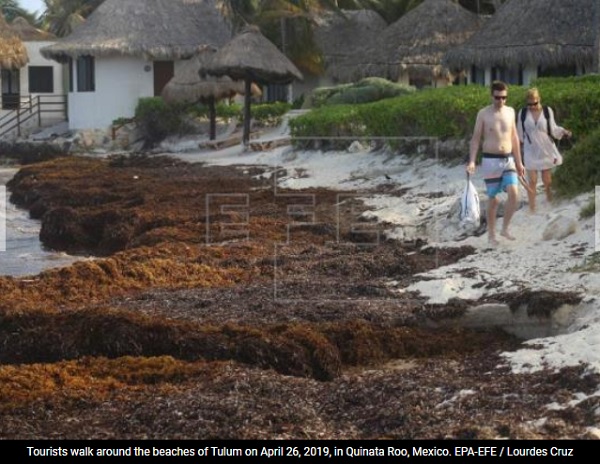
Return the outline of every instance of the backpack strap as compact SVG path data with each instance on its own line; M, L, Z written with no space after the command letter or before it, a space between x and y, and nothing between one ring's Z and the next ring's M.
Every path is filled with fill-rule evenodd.
M547 123L547 132L550 138L554 141L554 138L551 131L550 120L550 116L549 107L543 105L542 107L544 116L545 116Z
M523 133L527 138L529 142L531 144L531 140L525 128L525 120L527 115L527 111L528 111L527 107L523 107L520 112L520 118L522 127L522 131Z

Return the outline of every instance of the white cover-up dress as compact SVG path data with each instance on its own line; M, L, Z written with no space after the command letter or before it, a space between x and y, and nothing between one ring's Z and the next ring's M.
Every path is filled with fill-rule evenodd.
M527 111L526 117L524 122L525 130L525 134L523 131L523 125L521 121L522 108L517 115L517 129L520 141L524 144L522 152L524 159L524 165L527 170L537 171L551 169L556 166L562 164L562 158L555 144L548 134L547 129L547 120L542 110L537 121L535 121L530 111ZM560 139L566 134L566 130L556 124L552 108L548 107L550 122L550 131L555 139Z

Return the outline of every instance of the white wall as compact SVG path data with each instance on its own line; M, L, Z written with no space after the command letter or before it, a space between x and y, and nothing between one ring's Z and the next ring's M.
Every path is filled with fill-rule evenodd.
M30 66L53 66L53 86L54 84L53 94L64 95L66 90L63 87L63 66L55 61L44 58L39 51L42 47L51 45L55 42L47 41L32 41L30 42L24 42L29 56L29 61L27 65L20 70L20 89L22 95L29 95L30 93L29 89L28 68ZM48 93L42 94L31 94L32 96L39 95L48 95Z
M77 92L76 68L73 73L74 78L73 91L69 93L69 128L78 130L85 129L107 129L115 119L122 117L128 118L133 117L139 98L153 96L154 90L154 83L152 63L139 58L127 57L95 57L95 80L96 90L92 92ZM76 60L72 60L75 69ZM145 71L145 67L149 67L149 71Z

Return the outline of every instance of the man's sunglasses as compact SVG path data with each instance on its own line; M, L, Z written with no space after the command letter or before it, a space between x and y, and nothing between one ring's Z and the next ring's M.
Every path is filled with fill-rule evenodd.
M507 96L500 96L494 95L494 99L499 100L506 100L507 98Z
M534 102L532 103L527 103L527 106L537 106L539 102Z

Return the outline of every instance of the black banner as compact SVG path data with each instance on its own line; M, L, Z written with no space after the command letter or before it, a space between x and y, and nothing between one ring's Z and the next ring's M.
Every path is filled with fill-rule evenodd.
M281 462L325 460L330 462L345 460L393 460L397 462L405 459L422 461L433 459L451 462L469 462L479 460L501 461L530 460L543 460L580 462L600 451L600 441L577 441L573 440L533 441L449 441L413 440L351 441L335 440L313 441L273 441L269 440L259 441L199 441L190 440L172 441L145 441L97 440L75 441L68 440L12 441L0 441L4 456L13 456L16 462L76 461L80 459L102 459L123 462L127 459L146 461L168 460L199 461L203 460L268 461Z

